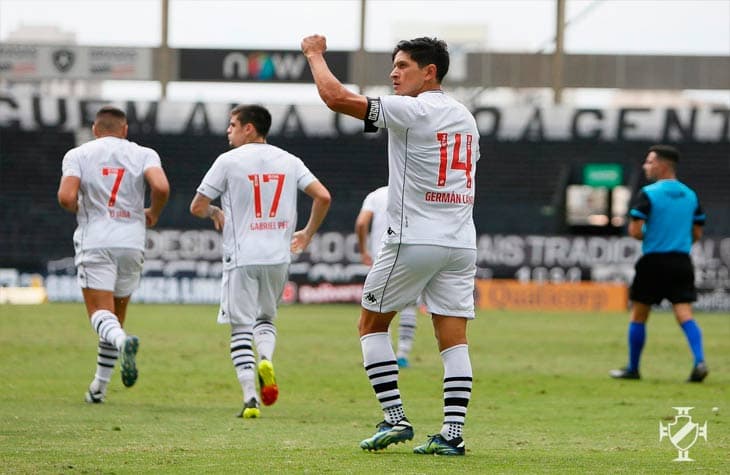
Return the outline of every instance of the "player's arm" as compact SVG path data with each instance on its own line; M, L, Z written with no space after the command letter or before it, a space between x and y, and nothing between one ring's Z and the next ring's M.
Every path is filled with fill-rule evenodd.
M80 186L80 177L67 175L62 177L59 186L57 194L58 202L63 209L75 214L78 210L78 193Z
M212 200L208 197L198 192L197 192L190 205L190 210L191 214L199 218L204 219L210 218L213 222L216 230L221 231L225 223L225 219L223 211L218 207L211 204Z
M331 110L348 115L361 120L365 119L368 102L367 97L353 92L344 87L340 81L333 75L324 58L324 53L326 49L326 37L319 35L312 35L303 39L301 45L302 50L308 61L320 97Z
M373 212L369 210L364 209L361 210L356 219L355 226L355 230L358 240L358 245L361 256L362 263L368 265L372 265L372 258L367 250L367 240L369 229L373 216Z
M628 228L628 234L632 237L638 240L643 240L644 235L643 228L645 221L641 219L632 218L629 223Z
M650 198L643 189L633 198L629 211L628 235L638 240L643 240L644 234L645 224L651 212L652 207Z
M706 215L698 201L696 208L694 212L693 220L692 235L692 243L696 242L702 238L703 234L704 226L706 219Z
M303 229L295 232L292 237L291 247L291 251L296 253L301 252L308 246L312 238L321 225L329 209L331 202L331 196L327 188L316 179L303 190L307 195L313 199L313 202L308 222Z
M692 243L696 242L702 238L703 234L703 226L700 224L693 224L692 231Z
M168 201L170 193L170 186L164 170L160 167L150 167L145 170L144 175L146 181L150 189L150 207L145 209L146 227L153 227L157 222L164 208Z

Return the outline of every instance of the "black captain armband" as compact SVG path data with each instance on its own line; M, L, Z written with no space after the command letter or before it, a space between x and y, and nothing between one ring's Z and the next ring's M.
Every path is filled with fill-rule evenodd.
M372 133L377 132L378 128L373 124L378 118L380 114L381 104L379 98L373 98L367 97L367 104L366 115L364 119L364 133Z

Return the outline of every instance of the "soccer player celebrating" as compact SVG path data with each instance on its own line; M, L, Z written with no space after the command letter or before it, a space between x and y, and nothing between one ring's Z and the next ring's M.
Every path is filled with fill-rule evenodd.
M672 304L676 320L685 334L694 358L694 364L687 382L702 382L709 372L705 362L701 331L693 317L691 302L696 300L693 265L690 255L692 243L701 238L705 216L695 192L677 179L676 168L680 155L676 148L665 145L655 145L649 148L643 167L647 179L655 182L642 188L633 202L629 213L631 218L628 231L631 236L642 241L642 255L635 265L635 276L630 289L632 308L628 331L629 361L626 367L610 371L610 376L619 379L640 379L639 364L646 337L645 327L653 304L660 304L666 297Z
M140 282L145 244L145 226L151 227L156 224L169 196L169 184L157 152L127 140L128 125L125 113L116 107L104 106L97 112L92 129L95 139L67 152L62 163L62 176L58 192L58 201L64 209L76 215L78 224L73 237L78 279L92 327L99 336L96 374L87 391L85 400L90 403L103 403L116 360L120 357L122 383L129 388L137 381L136 355L139 344L137 336L128 336L123 328L130 296ZM145 208L145 181L151 189L151 203L149 208Z
M269 110L257 105L239 105L232 110L227 131L229 144L233 149L219 156L204 177L190 205L191 214L201 218L210 218L223 236L223 263L222 292L218 323L231 325L230 355L242 388L244 405L239 417L254 418L260 415L260 401L270 406L277 400L279 392L272 362L276 340L275 321L278 303L288 278L288 271L292 252L301 252L306 248L327 214L331 199L328 190L320 183L299 158L265 141L272 122ZM298 189L314 199L309 219L304 228L296 232ZM256 394L254 367L257 368L261 397ZM222 209L210 203L220 196ZM257 366L253 350L252 340L259 359Z
M362 441L360 445L365 450L377 450L414 438L413 428L406 416L398 385L398 367L388 333L389 325L396 312L413 303L421 295L425 306L430 313L444 368L443 387L443 424L440 431L414 450L417 454L465 455L462 432L472 387L472 372L466 336L467 320L474 318L474 284L476 257L476 236L473 214L476 163L479 158L479 135L475 119L466 107L444 94L441 83L449 68L449 54L445 42L430 37L398 42L392 54L393 68L390 74L395 95L371 98L348 91L331 72L325 60L326 38L314 35L302 39L302 51L308 60L320 97L330 109L365 121L365 131L388 128L388 226L382 250L376 258L364 284L359 330L365 370L384 413L384 419L373 436Z

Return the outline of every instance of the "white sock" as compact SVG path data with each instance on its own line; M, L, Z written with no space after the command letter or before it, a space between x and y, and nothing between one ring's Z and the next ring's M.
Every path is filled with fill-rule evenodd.
M253 337L259 359L264 359L272 361L276 343L276 339L277 333L276 328L273 322L265 320L260 320L254 326L253 333Z
M403 309L399 314L398 341L398 348L396 356L399 358L408 358L410 351L411 351L415 334L417 319L417 311L416 306L411 306Z

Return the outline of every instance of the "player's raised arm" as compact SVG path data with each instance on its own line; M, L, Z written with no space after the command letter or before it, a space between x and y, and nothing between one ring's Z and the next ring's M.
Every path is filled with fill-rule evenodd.
M348 115L361 120L365 118L367 107L367 97L353 92L344 87L342 83L335 77L329 68L324 57L326 49L326 37L319 35L311 35L303 39L301 45L302 51L308 61L319 94L323 101L331 110Z

